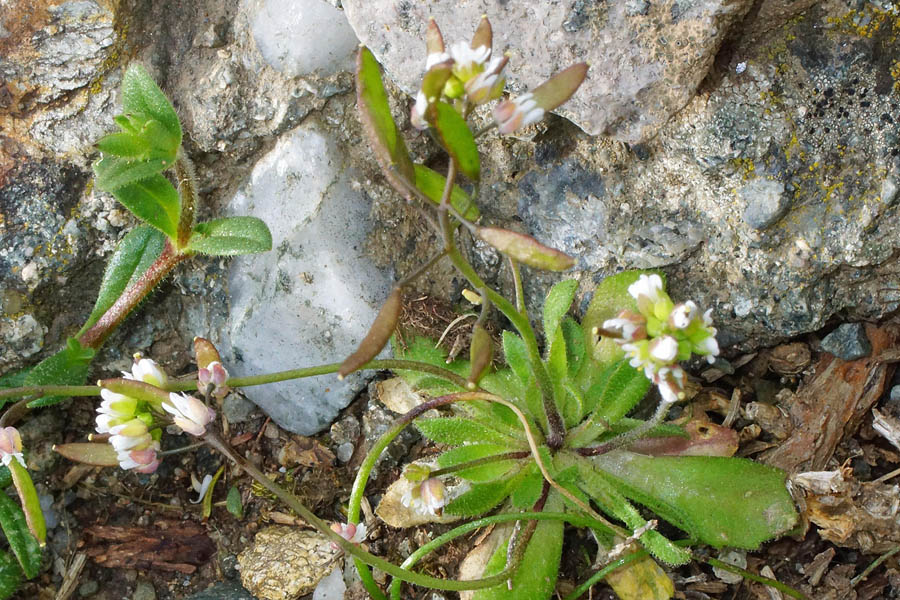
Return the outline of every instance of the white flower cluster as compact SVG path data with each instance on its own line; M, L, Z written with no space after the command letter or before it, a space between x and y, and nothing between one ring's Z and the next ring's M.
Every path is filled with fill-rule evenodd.
M676 305L664 290L660 276L643 274L628 289L630 295L636 300L638 312L623 310L616 318L607 320L603 324L603 334L615 339L630 358L631 366L644 370L645 375L657 385L665 402L672 403L683 397L686 378L685 372L676 362L688 359L692 354L703 355L711 364L719 353L719 347L715 337L717 330L712 326L711 309L701 314L696 304L690 301Z

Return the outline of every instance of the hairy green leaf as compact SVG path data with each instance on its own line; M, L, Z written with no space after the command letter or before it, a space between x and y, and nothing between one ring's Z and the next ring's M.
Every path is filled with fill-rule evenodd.
M0 525L14 554L27 578L33 578L39 573L41 562L41 548L38 542L29 530L23 511L15 501L5 494L0 493Z
M790 530L797 521L798 515L785 485L785 474L780 470L745 459L701 456L650 457L625 451L616 451L589 458L590 462L624 495L644 505L702 542L717 547L728 546L751 549Z
M555 343L557 329L560 325L561 321L568 311L574 299L578 286L577 280L563 280L557 283L551 288L546 297L543 308L543 319L544 335L549 345Z
M9 469L22 506L28 528L42 546L46 540L46 525L36 489L29 473L17 460L12 460L9 465Z
M572 318L567 316L563 318L561 325L567 353L568 373L569 378L574 378L578 373L584 363L586 349L584 343L584 338L581 326Z
M0 600L5 600L11 597L17 590L22 581L22 570L15 558L6 552L0 550Z
M478 482L486 482L498 479L507 473L515 464L515 459L499 459L488 462L480 462L506 453L511 450L508 446L493 444L469 444L450 449L439 456L437 460L439 467L443 469L450 467L455 467L476 461L482 463L454 471L455 475L463 479Z
M502 335L503 350L506 362L523 383L526 385L533 379L526 345L522 338L513 332L508 330L503 330Z
M467 517L480 515L494 508L504 500L520 482L522 478L518 473L507 478L484 483L473 484L472 488L447 504L443 509L449 514Z
M422 193L436 204L440 203L446 183L446 178L442 175L423 165L415 164L415 185ZM471 221L479 219L480 213L476 205L462 188L454 184L451 194L450 204L459 214Z
M165 237L161 232L147 225L139 225L132 230L119 242L114 253L107 264L93 310L78 334L87 331L110 308L126 289L137 281L162 252L165 242Z
M480 178L480 158L473 134L467 123L454 107L444 101L435 101L428 107L431 115L430 121L436 130L441 141L447 151L455 162L460 171L470 179L477 182Z
M29 386L46 385L83 385L87 377L91 362L95 353L93 349L83 347L73 338L68 338L66 347L42 361L30 370L23 384ZM29 407L45 406L55 404L64 399L64 396L46 396L28 403Z
M95 183L98 188L115 194L119 190L134 183L150 179L155 176L166 179L160 174L173 163L165 159L157 159L142 161L133 161L113 156L105 156L93 164L95 175ZM134 212L131 207L126 204L126 208Z
M436 417L438 418L419 419L415 421L417 428L427 437L435 442L455 446L463 444L484 442L508 445L517 441L512 438L502 434L494 429L472 420L458 417Z
M384 88L378 63L369 49L361 46L357 59L357 103L361 121L378 162L385 176L395 189L408 199L412 199L409 188L416 179L414 167L405 144L391 115L387 95Z
M197 224L187 246L189 250L204 254L220 256L230 256L264 252L272 249L272 239L270 231L264 222L256 217L246 216L237 216L217 219L207 222Z
M635 301L628 292L628 287L638 279L641 274L659 274L665 283L665 277L661 272L654 270L629 270L607 277L596 287L591 301L582 322L586 346L591 349L592 357L604 366L621 359L623 352L614 341L606 338L602 339L599 344L594 344L592 330L597 327L601 327L604 321L615 317L621 311L626 309L636 311L637 307Z
M32 367L27 367L16 371L10 372L0 376L0 389L19 387L24 386L26 378L32 369ZM15 399L10 398L6 398L4 399L0 399L0 407ZM0 466L0 472L7 468ZM6 486L0 485L1 488Z
M179 120L172 104L143 67L135 63L129 66L124 75L121 88L124 113L137 113L146 115L156 120L163 126L175 148L181 143L182 132Z
M159 230L168 237L172 239L176 239L181 207L179 194L166 177L157 173L147 178L128 184L113 191L113 195L131 212L139 219Z
M594 468L587 459L579 459L578 464L580 477L579 486L596 501L603 511L613 517L622 521L631 531L636 531L647 526L647 522L635 507L600 474ZM677 547L669 540L654 530L647 530L639 538L641 542L654 557L670 565L684 564L690 561L690 554L687 550Z
M551 598L556 584L562 551L564 524L559 521L539 521L533 535L526 548L521 562L512 579L510 586L500 585L476 591L473 596L473 600L507 600L542 599ZM508 541L499 546L487 563L483 576L490 576L500 572L506 567ZM562 503L558 494L552 492L544 508L549 511L562 510Z
M580 446L590 443L625 416L646 394L651 384L643 373L630 366L626 360L621 360L608 367L599 381L590 388L585 396L585 410L593 410L591 416L581 425L570 433L569 439L572 446Z
M404 347L395 340L392 345L395 356L404 359L417 361L441 367L449 370L464 378L468 372L468 361L456 360L450 363L446 363L447 353L443 347L436 347L434 341L422 336L414 336ZM397 369L396 373L415 389L425 391L432 395L439 395L461 391L461 388L439 377L416 371Z
M542 492L545 479L538 469L536 463L532 462L529 466L523 469L523 476L521 481L511 493L510 498L512 505L516 508L523 510L528 510L532 509L539 498Z

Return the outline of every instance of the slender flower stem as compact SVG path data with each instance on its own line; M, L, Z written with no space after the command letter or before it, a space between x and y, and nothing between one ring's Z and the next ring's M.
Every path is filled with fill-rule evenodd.
M240 456L217 435L210 431L202 437L208 444L240 467L264 487L332 542L336 544L347 554L404 581L434 589L454 591L481 589L499 584L509 576L508 570L490 577L468 581L445 580L410 571L372 554L346 539L331 529L329 523L319 518L295 497L277 485L261 471Z
M516 308L520 314L527 317L525 306L523 284L520 270L518 262L511 257L507 257L509 262L514 284L515 292L515 301Z
M448 475L464 470L491 463L509 460L517 460L529 457L531 451L513 451L484 457L461 463L445 468L431 471L430 477L438 477Z
M160 255L131 287L126 289L110 308L105 312L95 324L78 337L78 341L83 347L97 349L114 330L147 296L163 278L167 276L177 264L192 256L192 253L181 253L176 251L171 244L170 240L166 239L164 247Z
M669 402L661 401L652 417L629 431L621 434L604 443L591 447L578 448L576 451L580 456L593 456L600 455L625 447L646 436L651 430L660 425L668 413L668 409L673 405Z

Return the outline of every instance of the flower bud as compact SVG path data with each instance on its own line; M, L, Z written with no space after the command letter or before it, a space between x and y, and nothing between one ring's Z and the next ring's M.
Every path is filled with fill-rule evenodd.
M23 447L20 434L15 427L5 427L0 430L0 457L2 457L2 464L8 467L13 459L17 460L22 467L25 467L24 457L22 453Z
M330 527L335 532L343 538L351 543L358 544L365 540L367 529L364 523L357 524L349 523L332 523Z
M215 346L207 339L200 337L193 338L193 345L197 364L199 369L205 368L213 362L220 362L221 358Z
M202 401L192 396L184 394L170 393L168 402L162 403L162 408L173 416L174 424L185 432L195 436L201 436L205 434L207 425L215 419L215 411L206 406Z
M472 338L470 348L470 372L467 382L467 387L474 390L481 379L489 370L492 362L493 354L493 341L490 335L487 331L480 323L476 323L473 330Z

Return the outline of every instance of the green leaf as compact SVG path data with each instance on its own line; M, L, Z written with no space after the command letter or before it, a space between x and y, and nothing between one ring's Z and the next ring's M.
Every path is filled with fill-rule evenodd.
M798 515L785 485L785 474L780 470L745 459L701 456L650 457L625 451L616 451L590 458L590 462L624 495L644 505L702 542L717 547L728 546L756 550L761 543L782 535L795 525Z
M158 158L144 161L133 161L113 156L105 156L93 164L95 175L95 183L98 188L108 192L114 193L128 185L158 176L165 179L160 173L173 163L167 160ZM130 211L136 212L127 205L126 206Z
M625 359L613 364L605 370L599 381L590 388L584 398L585 410L593 410L591 416L581 425L572 431L569 437L571 446L582 446L591 442L625 416L645 396L651 385L644 373L630 366Z
M593 358L604 366L619 359L623 356L623 352L613 339L602 338L598 344L594 344L592 330L597 327L601 327L605 320L613 318L623 310L637 311L636 302L628 292L628 286L637 281L641 274L658 274L665 281L665 276L660 270L629 270L605 278L595 289L594 294L582 322L586 346L590 348Z
M480 158L473 134L467 123L454 107L444 101L435 101L429 107L429 111L433 111L430 120L437 132L439 137L445 148L455 162L460 172L472 180L477 182L480 178Z
M106 155L114 156L133 160L149 158L150 146L146 139L139 135L130 131L117 132L119 133L108 134L96 142L96 148Z
M470 444L456 447L445 452L438 457L437 462L439 468L445 469L449 467L455 467L506 453L511 450L508 446L492 444ZM499 459L479 465L458 470L453 473L457 476L471 481L484 482L495 480L506 474L515 464L515 459Z
M207 222L197 224L187 246L189 250L204 254L222 256L231 256L270 251L273 243L270 231L264 222L256 217L244 216L217 219Z
M4 489L9 486L12 482L12 476L7 466L0 465L0 489Z
M17 590L22 581L22 570L15 558L6 552L0 551L0 600L5 600L11 597Z
M176 239L181 207L179 194L166 177L158 173L145 179L128 184L113 191L113 195L131 212L138 218L159 230L171 239Z
M440 204L446 182L446 178L442 175L423 165L415 164L415 185L422 193L436 204ZM470 221L475 221L480 217L480 213L476 205L462 188L454 184L451 194L450 204L457 212Z
M46 541L46 525L36 489L28 471L15 459L9 463L9 469L22 506L23 512L30 531L42 546Z
M226 502L226 507L229 512L238 519L243 518L243 505L240 491L236 485L232 485L227 495Z
M73 338L69 338L65 348L45 359L33 367L25 378L24 385L28 386L49 385L83 385L87 377L92 359L95 353L93 349L83 347ZM45 406L55 404L64 399L64 396L46 396L28 403L29 407Z
M505 359L513 372L518 376L522 383L526 385L533 379L532 375L530 362L526 345L523 339L516 334L508 330L502 331L502 340Z
M467 517L480 515L496 507L512 492L522 479L521 475L517 474L507 478L486 483L479 483L473 484L471 489L456 498L447 504L443 509L449 514Z
M126 289L137 281L162 252L165 242L165 237L161 232L147 225L140 225L132 230L120 241L107 265L94 307L88 319L80 331L79 335L91 327L110 308Z
M511 493L510 499L514 507L523 510L528 510L532 509L539 498L543 489L544 479L543 475L538 471L535 463L533 463L524 471L524 475L521 481Z
M581 369L584 362L586 349L584 342L583 332L580 325L571 317L565 316L562 322L562 330L567 352L568 374L570 378L574 378Z
M541 600L551 598L556 585L562 552L564 525L561 521L539 521L537 526L509 586L503 584L477 591L472 595L473 600ZM487 563L483 576L490 576L500 572L506 567L508 541L499 546ZM562 509L562 503L558 494L552 492L546 504L545 511L557 511Z
M29 367L8 373L0 376L0 389L6 389L24 386L27 375L29 374L33 367ZM4 399L0 399L0 407L16 399L10 398L6 398ZM0 472L4 471L7 468L0 466ZM4 485L0 485L0 487L5 487Z
M602 474L598 473L587 459L580 458L577 463L580 477L579 486L594 499L604 512L621 521L633 532L646 526L648 522L640 513ZM640 541L654 557L670 565L678 565L690 562L691 556L687 550L678 547L655 530L648 530L639 537Z
M412 199L408 188L416 179L413 163L398 128L391 115L387 95L384 88L378 63L369 49L361 46L357 59L357 102L360 118L377 160L385 176L394 188L407 198Z
M417 428L427 437L435 442L455 446L463 444L484 442L508 445L516 440L482 424L468 419L456 417L436 417L438 418L419 419L415 421Z
M396 337L392 346L395 356L400 358L422 362L447 369L465 378L468 372L468 362L461 360L456 360L448 364L446 360L448 352L441 346L436 347L434 341L422 336L414 336L407 344L405 348L396 342ZM423 390L434 396L460 391L463 389L441 378L417 371L397 369L396 374L404 379L414 389Z
M223 473L225 468L223 464L213 476L210 484L206 491L206 493L202 499L202 517L204 521L210 517L212 510L212 498L216 484Z
M574 299L579 283L575 280L564 280L553 285L546 297L543 309L543 323L545 339L551 344L555 342L556 336L556 332L563 318L568 311Z
M42 551L38 542L29 530L23 511L15 501L5 494L0 493L0 525L14 554L27 578L31 579L38 575L41 565Z
M175 148L181 144L182 132L179 120L172 104L143 67L135 63L128 67L123 78L121 91L123 108L126 113L138 113L146 115L156 120L163 126Z

